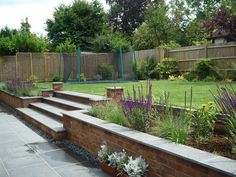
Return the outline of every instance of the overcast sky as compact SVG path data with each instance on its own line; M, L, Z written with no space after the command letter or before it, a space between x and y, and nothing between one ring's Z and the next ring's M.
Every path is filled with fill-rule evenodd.
M6 26L6 25L10 28L15 28L19 29L21 21L27 17L29 22L31 26L31 31L35 33L40 34L46 35L45 28L45 23L48 18L52 18L52 15L55 7L57 7L61 4L66 4L66 5L70 4L74 1L72 0L0 0L0 28L2 28ZM108 7L105 2L107 0L99 0L103 5L104 9L108 9ZM92 0L88 0L86 1L90 1Z

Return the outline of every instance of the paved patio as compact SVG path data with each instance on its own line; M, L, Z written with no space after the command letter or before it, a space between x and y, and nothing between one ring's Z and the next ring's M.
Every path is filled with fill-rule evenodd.
M74 154L62 144L55 145L48 142L25 125L22 122L12 115L7 113L4 108L0 106L0 177L109 177L99 169L95 167L88 161L84 157L80 156Z

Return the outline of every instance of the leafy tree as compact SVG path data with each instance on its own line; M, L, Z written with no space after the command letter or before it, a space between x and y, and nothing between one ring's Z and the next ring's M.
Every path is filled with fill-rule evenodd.
M145 15L146 22L149 28L153 34L155 38L157 46L159 46L163 41L163 43L167 43L168 41L168 33L170 26L170 22L168 16L167 17L168 8L165 4L164 2L159 4L149 5Z
M30 25L27 18L24 21L23 19L21 23L21 27L19 30L13 29L6 27L0 30L0 55L13 55L17 52L42 52L47 51L48 41L42 37L39 37L34 34L30 32Z
M76 51L76 45L72 44L71 41L67 40L65 42L58 45L55 50L57 52L61 52L72 53Z
M189 9L192 9L192 13L194 13L198 19L206 19L210 17L215 10L215 9L219 8L222 4L224 0L186 0L187 3L189 7Z
M101 6L96 0L91 3L86 2L82 0L75 0L72 5L64 6L66 5L61 5L57 8L55 10L53 15L53 19L48 19L46 22L47 26L46 30L48 31L48 36L52 43L52 47L54 48L60 44L65 42L67 40L76 45L81 47L84 50L90 50L92 44L91 44L94 38L103 31L105 25L106 19L106 15Z
M111 26L114 30L123 32L129 35L131 35L136 28L140 25L141 25L144 20L144 16L147 5L152 1L150 0L107 0L107 2L110 6L109 18L109 22Z
M28 21L28 19L26 16L25 20L22 20L21 25L21 31L23 32L30 33L30 30L31 26Z
M157 45L157 40L156 42L155 37L148 25L145 22L137 28L134 32L133 39L133 48L137 50L141 50L155 48Z
M124 51L129 51L131 47L131 45L127 38L121 33L118 32L106 31L107 32L101 35L97 36L93 42L93 50L97 52L118 52L121 46Z

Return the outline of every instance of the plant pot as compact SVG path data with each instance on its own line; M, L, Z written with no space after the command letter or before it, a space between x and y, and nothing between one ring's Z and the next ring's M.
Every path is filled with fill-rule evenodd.
M124 173L121 173L120 175L119 173L119 177L130 177L126 174Z
M113 177L117 177L119 173L119 172L116 168L109 166L109 165L98 160L99 161L97 161L101 169L106 173Z

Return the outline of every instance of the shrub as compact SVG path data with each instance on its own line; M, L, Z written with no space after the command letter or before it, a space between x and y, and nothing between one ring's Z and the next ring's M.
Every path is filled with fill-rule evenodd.
M183 75L186 80L191 81L195 80L197 77L197 75L195 71L194 70L190 70L192 71L187 72L186 71Z
M198 141L199 142L206 142L212 134L213 132L215 120L216 114L217 113L216 108L214 104L214 102L209 102L206 104L204 104L194 113L192 121L193 135L194 139Z
M163 59L163 61L157 65L157 71L159 72L161 80L162 79L168 79L170 75L176 76L178 74L177 61L171 58L167 58Z
M105 63L104 63L98 66L98 74L101 75L102 79L105 80L112 79L112 76L114 72L113 66Z
M133 63L133 70L135 74L139 80L148 79L158 79L159 77L159 73L157 71L156 66L157 64L154 58L152 57L150 58L148 57L144 59L139 59L135 62L137 63Z
M57 82L61 81L61 77L58 75L57 75L53 77L53 82Z
M130 177L139 177L144 176L147 171L148 166L149 165L145 163L144 159L140 156L140 157L134 159L131 157L129 157L128 163L124 165L124 170L128 175Z
M207 78L207 76L210 76L219 77L216 71L215 65L214 64L212 60L208 59L203 59L199 61L196 65L195 71L198 79L201 80L203 80Z

